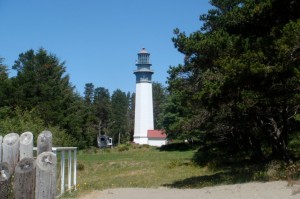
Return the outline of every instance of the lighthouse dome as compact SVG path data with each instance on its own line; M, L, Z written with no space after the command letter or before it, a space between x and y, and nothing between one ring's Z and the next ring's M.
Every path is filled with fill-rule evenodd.
M145 48L142 48L140 52L137 54L149 54Z

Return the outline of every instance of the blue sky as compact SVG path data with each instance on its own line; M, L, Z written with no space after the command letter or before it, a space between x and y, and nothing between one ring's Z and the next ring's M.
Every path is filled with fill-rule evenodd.
M60 60L66 62L65 66L71 82L79 93L83 94L85 83L92 83L97 87L104 87L110 90L111 95L114 90L119 89L125 92L135 92L135 78L133 72L136 68L135 63L139 51L144 47L151 53L150 58L154 72L153 81L159 82L165 85L168 76L167 71L170 66L175 66L183 62L183 55L178 52L171 40L174 28L178 28L188 34L200 29L202 24L199 20L200 14L206 13L211 7L208 0L0 0L0 57L5 58L4 63L10 70L10 76L15 75L15 71L10 69L19 54L30 49L36 50L43 46L49 53L55 54Z

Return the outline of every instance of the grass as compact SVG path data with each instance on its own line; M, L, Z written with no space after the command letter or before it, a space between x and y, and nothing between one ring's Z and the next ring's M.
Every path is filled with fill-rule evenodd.
M84 165L84 170L78 172L78 181L79 187L83 185L83 189L103 189L119 187L158 187L163 185L180 179L203 174L204 171L195 166L190 161L193 155L193 151L183 152L162 152L153 148L137 148L119 152L117 148L110 151L103 151L99 150L97 153L91 154L87 154L83 153L78 155L79 162Z
M208 171L195 165L191 160L194 154L195 150L183 151L161 151L153 147L146 146L134 147L122 146L117 148L104 150L96 149L78 152L78 166L79 168L77 174L77 192L80 194L93 190L101 190L110 188L129 187L158 187L173 183L173 182L192 177L202 175ZM127 148L125 151L122 147Z
M64 198L73 198L79 195L84 194L92 190L102 190L110 188L138 187L143 188L155 188L163 186L174 188L199 188L207 186L211 186L221 184L230 184L247 182L252 181L260 181L275 180L284 177L284 174L278 176L277 165L263 165L244 163L232 165L227 165L221 168L211 164L201 167L195 164L192 160L195 153L196 149L188 149L184 146L181 151L175 150L158 150L157 148L146 146L140 146L122 145L117 148L102 150L95 148L78 152L77 191L70 194L66 194ZM276 169L275 173L268 172Z

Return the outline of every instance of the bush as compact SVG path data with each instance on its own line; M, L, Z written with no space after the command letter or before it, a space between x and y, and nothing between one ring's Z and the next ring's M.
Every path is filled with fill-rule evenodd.
M83 171L85 167L83 163L79 162L77 162L77 170L82 171Z
M272 161L267 165L266 169L266 173L269 180L278 180L284 177L284 172L282 171L284 171L282 162L278 161Z
M26 110L25 111L20 109L21 108L16 108L11 114L7 114L7 117L4 118L0 120L0 135L4 136L9 133L14 132L20 134L27 131L32 132L32 133L34 137L34 144L36 147L37 143L37 138L40 133L45 130L48 130L52 132L53 140L53 146L72 146L74 143L74 139L63 130L62 130L58 127L45 125L44 121L39 117L38 116L34 109L30 111Z
M123 145L119 145L117 148L119 152L128 151L129 149L129 145L127 144Z

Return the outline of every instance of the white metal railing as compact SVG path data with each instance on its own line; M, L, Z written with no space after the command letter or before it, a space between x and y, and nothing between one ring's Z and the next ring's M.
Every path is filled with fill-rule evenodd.
M65 152L69 153L68 154L67 161L68 159L68 170L67 168L68 174L68 185L67 183L68 188L67 190L71 191L72 187L72 150L73 152L73 182L74 190L76 190L76 185L77 167L77 147L52 147L52 151L56 154L58 153L56 152L61 152L61 190L60 195L62 195L65 191Z
M68 174L68 179L67 190L70 191L72 190L72 180L73 182L73 186L75 191L76 190L77 164L77 147L52 147L52 152L54 152L57 156L58 152L61 152L61 160L60 167L61 165L60 173L61 181L60 190L60 194L56 197L60 197L65 191L65 154L67 151L68 155L67 157L68 165L67 163L68 169L67 168ZM72 166L72 151L73 153L73 168ZM72 179L72 167L73 169L73 180ZM37 150L36 146L35 148L34 146L34 150Z

